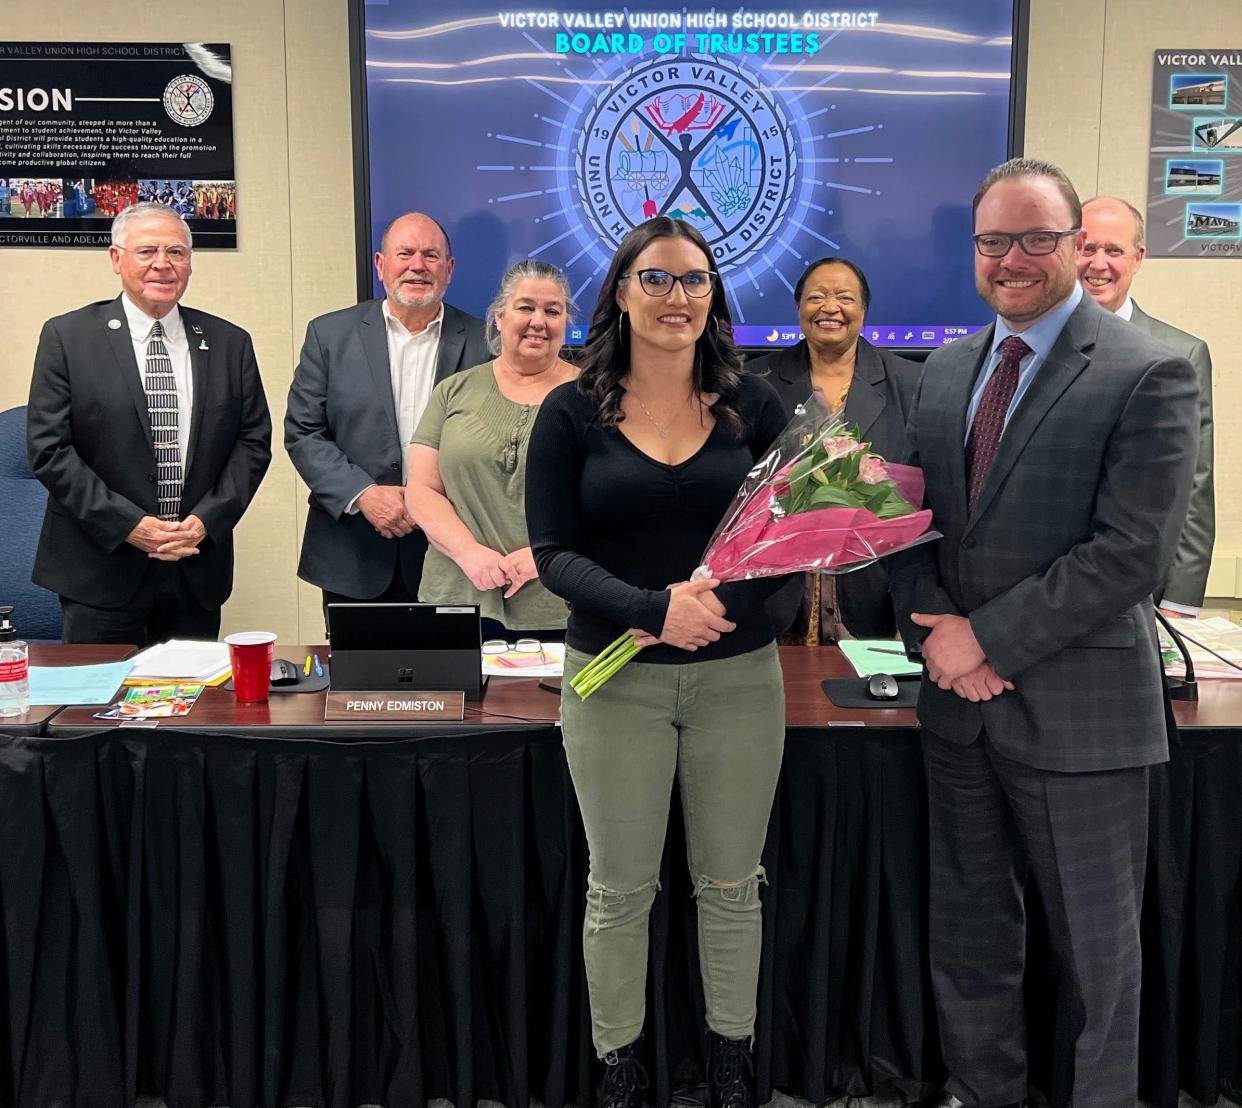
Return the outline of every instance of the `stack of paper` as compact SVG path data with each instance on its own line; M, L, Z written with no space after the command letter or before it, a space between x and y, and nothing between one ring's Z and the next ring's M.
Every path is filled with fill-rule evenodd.
M1222 615L1197 618L1180 618L1169 621L1185 641L1194 666L1196 678L1242 679L1242 627ZM1169 641L1166 632L1159 628L1162 651L1166 658L1166 672L1178 676L1184 676L1184 666L1175 646Z
M859 677L869 677L880 673L896 676L917 675L922 673L921 663L908 661L902 642L895 640L843 640L839 644L841 650Z
M181 682L216 685L226 682L231 672L228 645L224 643L186 640L172 640L149 647L132 658L133 667L125 682L130 685Z

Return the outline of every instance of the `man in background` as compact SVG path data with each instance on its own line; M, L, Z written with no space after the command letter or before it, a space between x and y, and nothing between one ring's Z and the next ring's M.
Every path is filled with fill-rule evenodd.
M352 600L416 601L427 540L405 513L404 490L409 444L435 384L450 374L488 360L482 321L443 302L455 268L446 231L431 217L415 211L394 219L385 229L373 262L387 295L311 320L289 393L284 440L292 462L311 491L298 574L323 590L324 604Z
M33 582L60 594L65 642L146 644L172 638L217 638L221 607L233 588L233 530L253 497L270 462L270 419L250 335L227 321L180 305L192 271L192 238L184 221L165 205L148 203L131 206L113 221L109 256L123 288L120 296L48 320L40 336L27 412L27 440L31 468L50 493L33 574Z
M1087 201L1083 206L1083 226L1087 236L1078 261L1078 275L1085 290L1104 308L1128 321L1192 362L1199 382L1199 432L1196 468L1189 507L1169 574L1156 594L1160 609L1170 615L1197 615L1205 597L1215 533L1213 461L1212 365L1206 342L1145 313L1130 296L1130 287L1145 257L1145 232L1143 215L1134 206L1119 198L1103 196Z

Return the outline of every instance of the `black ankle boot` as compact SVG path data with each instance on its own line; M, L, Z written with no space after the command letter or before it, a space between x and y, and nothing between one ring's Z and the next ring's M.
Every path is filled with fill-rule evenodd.
M639 1040L609 1052L603 1057L604 1069L597 1094L595 1108L642 1108L644 1091L648 1088L648 1076L638 1056Z
M749 1039L729 1039L709 1030L708 1057L707 1108L755 1108L756 1094L753 1062Z

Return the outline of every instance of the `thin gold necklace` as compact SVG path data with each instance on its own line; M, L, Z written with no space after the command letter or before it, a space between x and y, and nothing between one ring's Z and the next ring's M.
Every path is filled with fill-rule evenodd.
M663 427L653 415L637 394L630 390L645 416L657 431L659 438L663 440L668 438L672 428L680 416L682 411L688 406L690 401L693 396L693 392L687 394L685 401L676 409L673 415Z

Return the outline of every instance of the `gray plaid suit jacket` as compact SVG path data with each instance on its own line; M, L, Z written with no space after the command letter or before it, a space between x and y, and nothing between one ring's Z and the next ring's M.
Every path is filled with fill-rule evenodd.
M969 743L983 727L999 751L1015 761L1049 771L1085 771L1147 765L1167 759L1160 662L1150 599L1168 571L1187 506L1198 446L1198 385L1191 363L1083 297L1009 421L976 508L968 511L964 445L970 393L992 344L993 327L930 355L909 422L912 462L922 467L940 541L893 557L891 585L906 644L920 643L928 632L908 621L909 612L966 614L982 648L999 673L1015 683L1015 690L976 705L924 679L918 708L921 723L947 739Z
M1203 605L1214 545L1215 529L1213 462L1213 420L1212 369L1210 353L1205 341L1147 314L1135 302L1131 323L1189 360L1195 368L1199 381L1199 434L1197 460L1188 513L1181 530L1171 568L1157 599L1195 607Z

